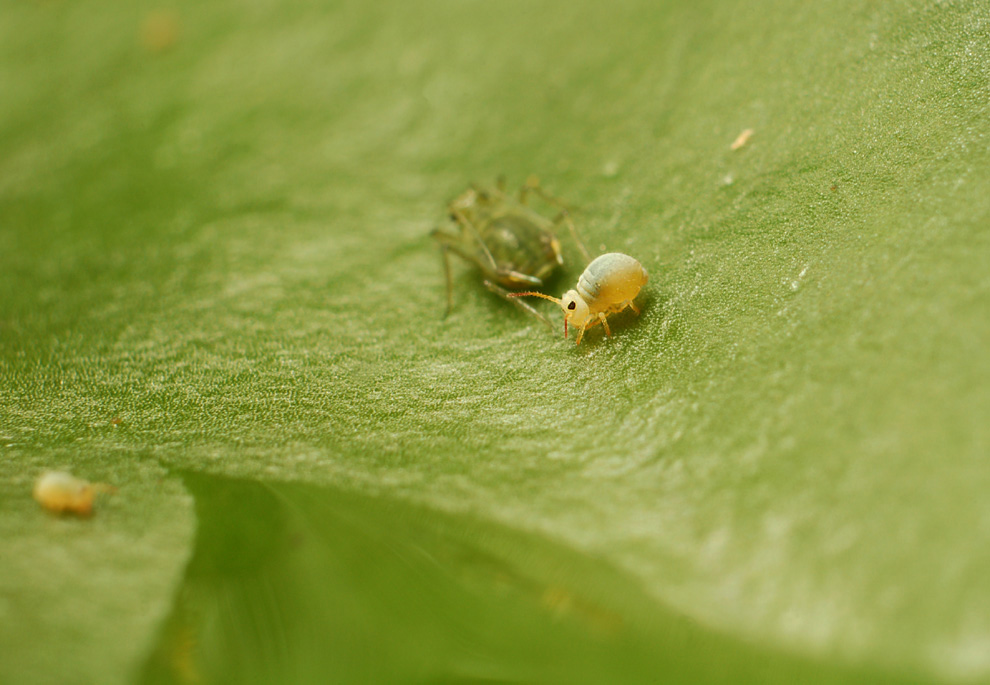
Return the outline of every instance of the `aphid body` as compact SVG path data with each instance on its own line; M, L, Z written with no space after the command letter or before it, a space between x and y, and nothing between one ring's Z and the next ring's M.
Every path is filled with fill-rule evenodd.
M96 494L115 491L114 487L101 483L91 483L85 480L77 478L66 472L58 471L45 471L36 482L33 491L33 496L44 508L57 513L72 513L82 516L89 516L92 512L93 502Z
M592 261L581 275L575 288L568 291L559 299L536 292L513 293L512 297L535 296L552 301L560 306L564 314L564 333L567 338L568 323L579 329L576 344L580 343L585 331L597 324L602 323L607 335L611 336L606 316L617 313L628 307L638 314L638 310L633 301L648 280L648 274L639 262L632 257L621 253L606 253Z
M485 277L485 286L497 294L508 299L508 290L537 288L563 264L561 245L555 230L561 222L567 225L579 247L586 253L567 210L560 201L544 192L535 178L530 178L520 190L517 199L505 194L502 181L494 188L471 187L448 205L449 213L456 230L435 229L431 235L439 244L443 253L447 287L447 312L452 308L452 281L448 253L452 252L477 266ZM553 221L526 205L528 192L533 192L561 211ZM544 317L531 307L516 300L510 300L550 326Z

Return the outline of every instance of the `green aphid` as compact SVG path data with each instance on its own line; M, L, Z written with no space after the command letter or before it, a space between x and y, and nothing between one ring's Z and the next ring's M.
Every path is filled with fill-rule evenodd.
M520 189L517 199L505 193L504 182L501 178L494 188L481 188L473 186L456 198L448 207L452 225L449 229L437 228L431 235L438 243L443 253L447 287L447 314L452 310L453 288L449 255L450 251L476 265L483 274L486 287L540 320L552 330L549 320L526 303L510 297L509 291L529 290L542 287L545 280L563 264L561 245L556 232L561 224L565 224L588 263L588 253L579 237L568 210L562 202L544 191L535 177L530 177ZM560 211L552 221L530 207L526 202L530 191Z

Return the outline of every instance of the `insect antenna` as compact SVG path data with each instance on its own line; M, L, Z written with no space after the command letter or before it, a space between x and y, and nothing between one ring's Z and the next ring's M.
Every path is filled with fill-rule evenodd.
M562 307L562 303L561 299L537 292L527 291L528 292L510 293L507 295L512 298L527 296L534 296L551 301ZM564 324L564 337L568 338L568 323L565 315Z
M561 306L561 300L557 298L541 293L537 292L520 292L518 293L509 293L508 296L513 298L518 297L529 296L533 296L552 301Z

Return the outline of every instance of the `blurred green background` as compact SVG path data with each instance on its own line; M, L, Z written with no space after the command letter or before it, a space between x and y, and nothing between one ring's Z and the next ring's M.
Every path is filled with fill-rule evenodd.
M2 683L401 682L990 682L990 6L962 0L553 3L467 0L408 2L186 2L17 0L0 5L0 675ZM428 233L446 219L446 204L473 182L490 183L502 173L514 187L532 173L568 204L591 247L635 255L651 274L642 316L615 316L611 340L594 330L577 348L483 289L475 269L455 263L455 310L445 319L442 261ZM48 467L118 486L90 520L51 517L31 499L31 484ZM549 292L568 289L584 267L566 240L567 268ZM743 129L755 131L745 147L729 149Z

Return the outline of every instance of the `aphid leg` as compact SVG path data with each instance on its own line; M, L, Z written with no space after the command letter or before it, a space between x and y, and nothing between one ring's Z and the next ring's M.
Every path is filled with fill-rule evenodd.
M498 268L494 258L478 230L459 209L452 207L451 212L460 225L468 232L469 232L481 247L492 273L496 272Z
M547 318L533 307L521 300L512 296L512 294L494 283L486 279L484 284L490 291L511 302L523 311L533 316L539 320L553 333L553 326Z
M633 310L635 314L639 315L640 314L640 310L635 305L632 300L628 300L630 301L627 301L626 305Z
M453 284L449 253L452 250L467 260L467 257L460 248L460 240L458 236L449 234L439 229L433 231L431 235L437 242L441 250L444 266L446 281L446 287L447 305L445 316L448 316L452 310L452 300Z
M446 283L446 294L447 304L445 313L445 317L449 316L452 310L452 299L453 285L449 254L448 249L445 245L441 245L441 251L443 259Z
M600 321L604 328L605 332L608 337L612 336L605 314L600 312L598 315Z
M470 188L473 193L475 198L483 202L488 202L490 199L489 193L489 189L485 187L480 186L472 182Z
M592 261L589 253L584 243L581 239L567 209L562 207L560 216L557 221L563 220L566 224L571 234L572 238L577 245L583 256L586 264L590 263Z
M520 204L527 205L528 203L528 192L539 185L539 180L535 175L531 175L521 187L518 192L518 199Z
M581 252L586 264L591 262L590 254L581 238L571 217L569 208L562 201L543 190L537 177L531 175L520 190L520 202L525 204L528 191L532 191L549 204L560 210L560 214L555 220L555 224L563 221L567 226L572 238Z
M528 292L507 293L506 297L513 299L528 296L534 296L551 301L560 306L562 301L558 298L534 291L526 291ZM566 316L564 319L564 337L567 338L568 328Z
M549 204L567 212L568 208L563 201L548 193L543 189L538 178L534 175L531 175L520 190L520 202L525 203L529 190L535 193L542 199Z

